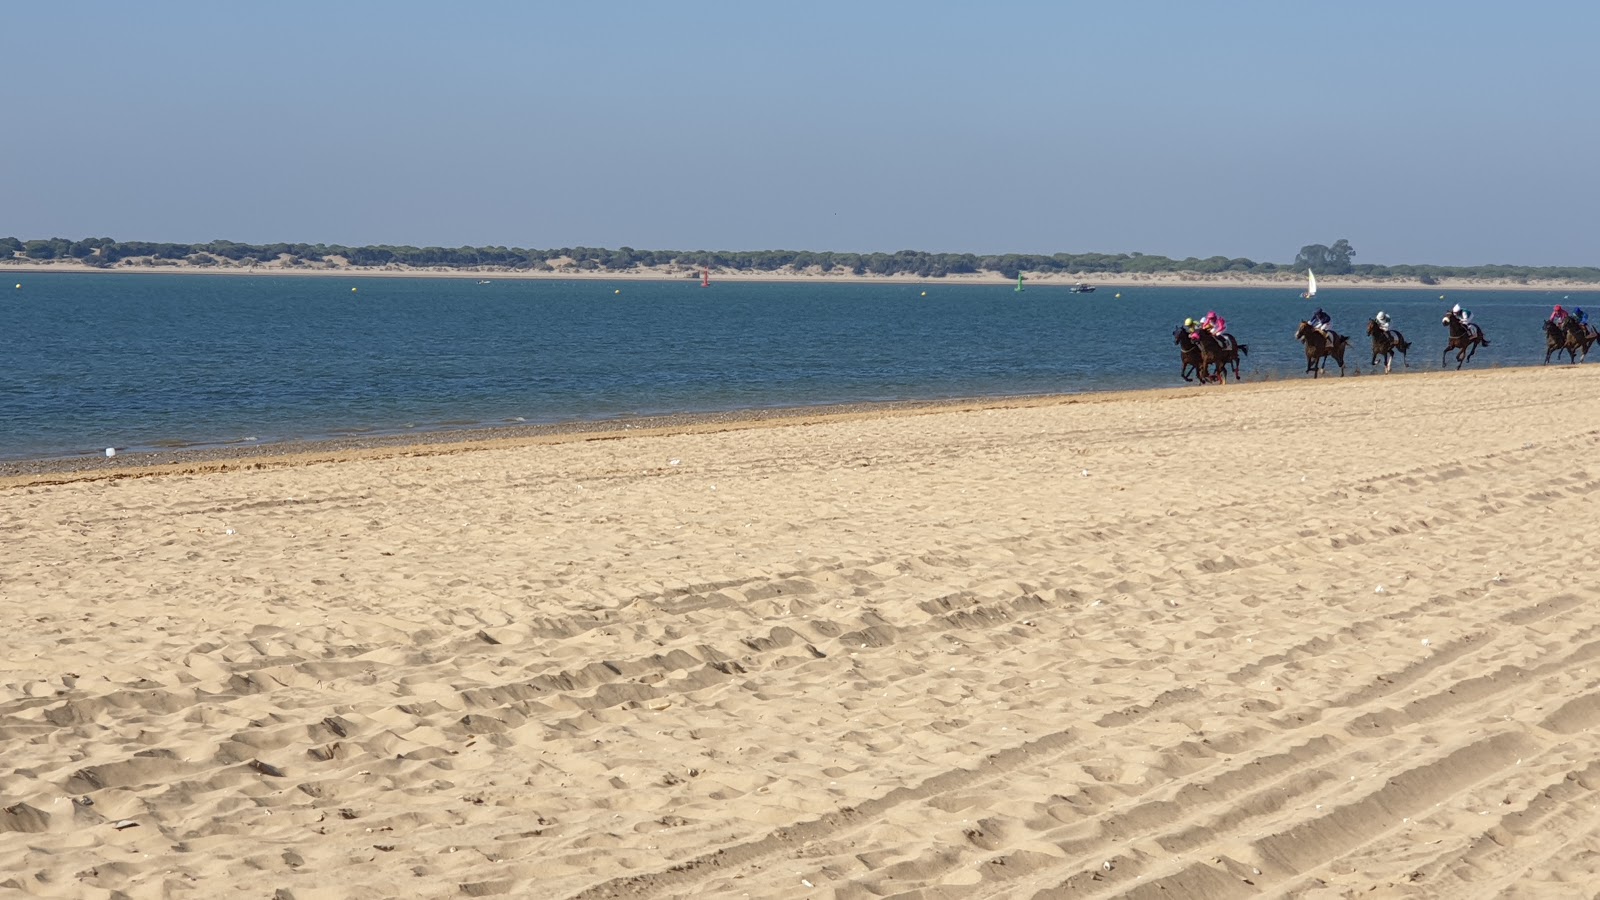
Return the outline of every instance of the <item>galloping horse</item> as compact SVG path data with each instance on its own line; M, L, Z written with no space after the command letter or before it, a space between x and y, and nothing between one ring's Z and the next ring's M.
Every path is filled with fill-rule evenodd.
M1585 360L1590 347L1600 340L1600 333L1592 326L1569 317L1567 325L1568 332L1571 336L1572 344L1578 352L1578 361L1581 362Z
M1596 329L1569 316L1561 328L1548 321L1544 325L1547 337L1546 365L1553 354L1565 350L1569 355L1569 361L1575 363L1585 360L1590 347L1600 338L1600 333Z
M1248 346L1239 343L1234 336L1226 334L1219 336L1215 335L1203 328L1196 332L1197 342L1202 355L1202 367L1213 367L1217 380L1226 384L1226 371L1229 364L1233 367L1234 378L1236 382L1241 380L1239 372L1240 355L1248 355Z
M1180 326L1174 330L1174 341L1180 352L1181 367L1180 375L1186 382L1194 380L1189 374L1192 369L1201 383L1205 383L1207 379L1205 371L1202 351L1192 338L1187 330Z
M1307 372L1313 374L1314 378L1318 377L1327 357L1331 357L1339 364L1341 378L1344 374L1344 353L1349 339L1333 331L1326 335L1314 328L1307 321L1301 321L1294 336L1304 344L1307 361Z
M1405 340L1402 333L1397 330L1385 330L1378 325L1376 319L1369 319L1366 332L1372 339L1372 365L1376 365L1380 357L1383 359L1384 370L1386 374L1390 372L1393 356L1397 352L1405 358L1411 343ZM1403 359L1403 364L1409 368L1408 360Z
M1453 310L1443 318L1443 324L1449 329L1450 337L1441 360L1441 367L1446 366L1448 354L1452 350L1456 350L1458 362L1457 369L1461 368L1465 361L1470 360L1479 345L1488 346L1489 342L1480 326L1474 325L1470 327L1462 323Z
M1545 320L1544 327L1547 340L1547 351L1544 364L1548 365L1553 354L1564 351L1569 354L1569 362L1575 363L1577 359L1577 354L1571 334L1567 328L1555 325L1552 321Z

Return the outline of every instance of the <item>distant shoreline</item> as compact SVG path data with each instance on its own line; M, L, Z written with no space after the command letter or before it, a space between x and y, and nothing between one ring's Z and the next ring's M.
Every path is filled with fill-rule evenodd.
M577 280L685 282L700 278L700 269L686 266L653 266L621 271L593 271L573 268L539 272L498 267L452 268L439 267L320 265L293 266L271 263L252 266L222 265L198 266L182 263L156 266L138 265L99 267L80 264L0 261L0 272L15 274L85 274L132 275L146 274L374 278L430 278L472 280L565 281ZM1299 291L1304 279L1291 273L1269 277L1232 274L1169 273L1093 275L1087 274L1023 273L1027 283L1043 287L1067 287L1080 282L1104 289L1151 287L1234 288L1282 288ZM1436 284L1426 285L1411 279L1328 275L1319 277L1321 287L1420 291L1489 290L1544 292L1600 292L1600 284L1571 280L1530 281L1439 277ZM836 283L903 284L909 286L970 285L1007 285L1016 281L992 272L926 277L911 275L871 275L774 272L712 268L711 282Z

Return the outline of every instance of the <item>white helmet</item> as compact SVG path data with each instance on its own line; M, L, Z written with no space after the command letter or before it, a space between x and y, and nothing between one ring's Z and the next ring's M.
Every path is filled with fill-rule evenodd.
M1381 320L1387 318L1387 316L1385 312L1381 310L1377 312L1376 317Z
M1452 307L1452 312L1457 313L1461 313L1462 309L1459 302Z

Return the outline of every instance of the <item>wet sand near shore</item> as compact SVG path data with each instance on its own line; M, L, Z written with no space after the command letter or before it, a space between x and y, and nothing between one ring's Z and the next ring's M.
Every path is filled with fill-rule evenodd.
M1075 394L856 403L647 416L554 423L442 429L309 440L282 441L119 453L108 457L98 455L0 461L0 488L22 484L133 477L165 473L223 471L231 468L294 465L362 458L456 453L523 444L617 439L623 437L799 425L883 416L916 415L942 411L1008 408L1110 400L1125 396L1182 396L1184 387L1147 390Z
M0 665L0 891L42 896L535 897L1588 897L1600 879L1600 587L1596 586L1600 368L1554 367L1259 383L1228 387L664 422L607 433L534 433L431 444L316 446L305 452L107 461L69 470L12 472L0 488L0 613L9 625Z

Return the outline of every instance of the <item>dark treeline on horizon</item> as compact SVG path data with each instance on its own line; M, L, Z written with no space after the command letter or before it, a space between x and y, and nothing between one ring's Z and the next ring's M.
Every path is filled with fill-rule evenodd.
M976 273L997 273L1009 279L1023 273L1095 274L1226 273L1266 275L1315 269L1320 273L1416 279L1428 284L1437 278L1559 279L1600 282L1600 268L1499 265L1456 266L1354 264L1349 241L1304 246L1293 264L1282 264L1219 256L1181 259L1138 253L977 254L910 251L863 253L823 251L700 251L615 249L578 247L541 250L499 246L446 248L383 245L352 247L326 244L280 243L257 245L221 240L193 244L114 240L110 238L20 240L0 237L0 259L65 260L108 269L124 261L138 265L247 265L285 260L292 266L315 266L337 256L354 266L475 269L481 267L553 272L565 266L581 271L624 272L641 267L674 265L701 268L765 271L819 269L823 272L846 271L856 275L911 275L930 278Z

